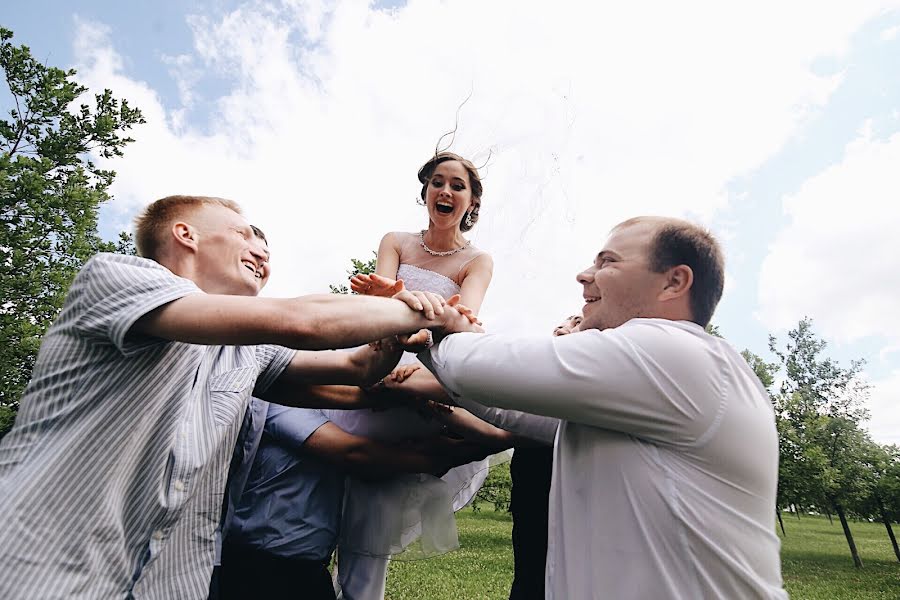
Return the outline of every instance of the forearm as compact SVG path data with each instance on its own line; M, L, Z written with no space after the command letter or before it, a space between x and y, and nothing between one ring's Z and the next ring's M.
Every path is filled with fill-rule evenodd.
M274 344L297 349L318 349L351 347L399 334L411 333L423 328L438 326L438 320L429 320L422 313L413 310L400 300L385 298L333 294L313 295L290 299L257 298L219 295L191 294L156 309L138 320L132 329L137 332L175 341L197 344L245 345Z
M483 335L475 339L464 334L450 336L432 349L419 354L418 359L434 376L455 402L465 399L482 405L550 416L562 416L554 414L561 405L560 396L566 387L565 368L547 345L551 338L539 338L516 340L494 335Z
M456 400L457 404L488 425L521 437L536 441L545 445L553 445L560 420L556 418L526 413L519 411L502 409L486 406L459 396ZM514 445L517 440L509 439L510 445Z
M435 462L432 456L415 452L396 446L379 442L366 438L358 437L354 443L345 448L340 456L332 457L330 460L351 474L362 479L379 479L403 473L429 473L435 471Z
M383 401L356 386L344 385L309 385L300 387L290 384L286 384L276 381L262 397L267 401L288 406L304 408L324 408L349 410L353 409L374 408L382 405Z
M444 423L450 430L470 441L493 447L499 450L511 447L517 443L517 435L511 432L495 426L477 417L469 411L461 407L452 407L452 412L443 414L438 411L437 419Z
M437 320L428 320L422 313L411 310L405 303L394 299L354 295L329 294L310 296L294 299L291 314L294 325L286 334L290 339L281 345L314 349L351 347L400 334L411 333L423 328L436 326Z

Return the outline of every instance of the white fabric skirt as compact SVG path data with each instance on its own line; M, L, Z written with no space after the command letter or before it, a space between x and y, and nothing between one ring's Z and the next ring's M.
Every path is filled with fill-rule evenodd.
M469 503L481 487L491 465L501 461L507 454L501 453L497 458L491 457L454 468L440 478L425 474L408 474L374 482L348 477L339 542L340 552L405 560L420 559L445 553L459 547L454 513ZM325 410L326 417L345 431L385 442L392 442L433 436L440 430L440 424L406 408L394 408L382 411L364 410ZM415 355L405 354L401 364L407 364L415 360Z

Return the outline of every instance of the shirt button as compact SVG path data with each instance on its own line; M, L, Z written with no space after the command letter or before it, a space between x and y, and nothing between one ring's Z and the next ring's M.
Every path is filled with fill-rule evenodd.
M183 481L179 479L174 482L174 486L175 490L180 492L185 490L185 485Z
M157 541L163 540L162 539L164 534L161 530L157 530L152 533L152 538Z

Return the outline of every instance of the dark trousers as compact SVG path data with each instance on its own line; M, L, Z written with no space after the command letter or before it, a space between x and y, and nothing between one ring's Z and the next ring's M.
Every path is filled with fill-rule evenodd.
M545 596L545 572L548 536L549 495L552 472L552 447L524 447L515 449L510 469L512 483L510 509L513 519L512 537L514 556L514 578L510 593L510 600L543 600Z
M220 600L255 600L259 599L286 600L335 600L335 595L328 567L328 561L295 559L276 556L268 553L234 544L225 542L222 553L222 564L214 578L214 583Z

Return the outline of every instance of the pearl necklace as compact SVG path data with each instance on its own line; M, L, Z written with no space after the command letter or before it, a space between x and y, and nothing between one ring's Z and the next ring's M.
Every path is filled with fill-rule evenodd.
M429 254L436 257L443 257L452 255L460 252L468 248L472 241L468 239L464 245L458 248L446 251L434 251L428 247L425 241L425 234L428 230L421 230L419 235L421 247Z

